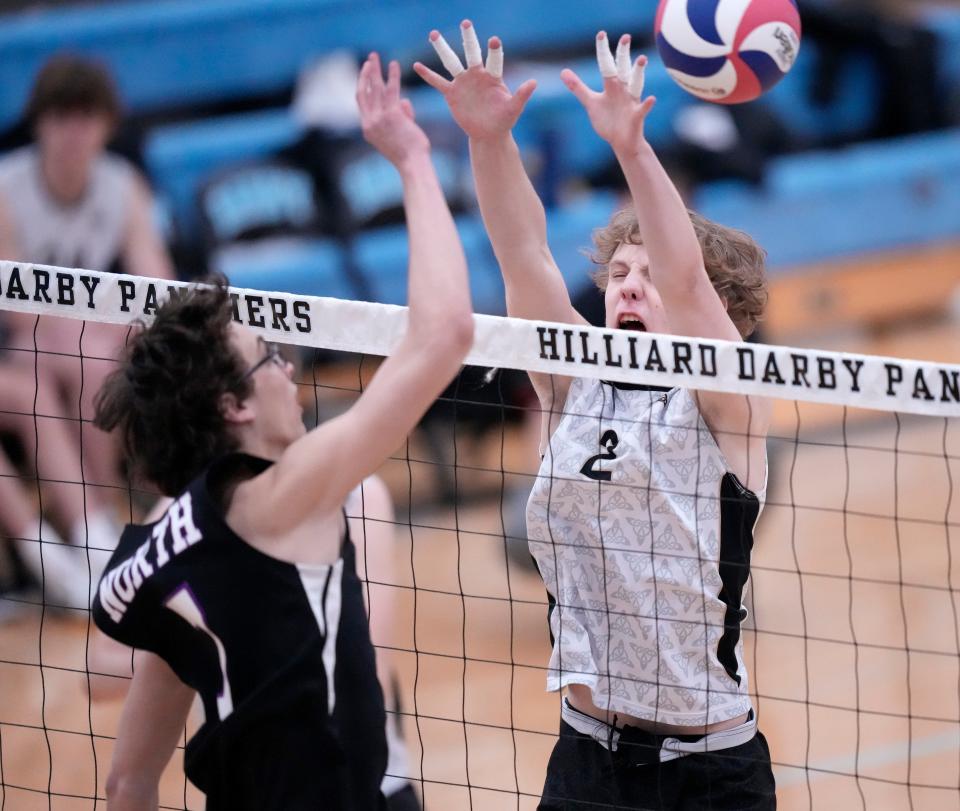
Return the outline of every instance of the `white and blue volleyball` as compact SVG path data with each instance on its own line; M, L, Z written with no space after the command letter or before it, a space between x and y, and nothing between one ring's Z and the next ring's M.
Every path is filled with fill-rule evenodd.
M655 28L657 48L669 74L681 87L701 99L724 104L742 103L755 99L778 83L792 67L798 55L801 36L800 16L795 0L661 0L657 13Z

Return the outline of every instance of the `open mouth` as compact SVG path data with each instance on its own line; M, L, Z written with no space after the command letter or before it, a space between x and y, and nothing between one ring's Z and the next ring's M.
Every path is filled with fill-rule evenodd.
M619 322L619 328L633 331L646 332L646 325L638 318L634 316L626 315L621 318Z

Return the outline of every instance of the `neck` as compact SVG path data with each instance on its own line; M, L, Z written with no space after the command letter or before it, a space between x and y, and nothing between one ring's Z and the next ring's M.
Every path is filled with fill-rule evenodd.
M239 450L244 453L274 462L278 460L285 450L288 445L277 441L272 441L260 436L246 435L242 437Z
M44 183L52 197L59 202L67 204L76 202L83 197L87 189L90 173L88 166L78 167L68 167L58 166L49 159L41 156L41 174Z

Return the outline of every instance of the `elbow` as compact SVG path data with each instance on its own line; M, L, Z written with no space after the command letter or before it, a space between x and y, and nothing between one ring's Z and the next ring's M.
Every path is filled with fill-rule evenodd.
M442 316L426 322L415 322L411 321L408 334L411 341L423 350L427 348L436 363L448 363L458 366L471 349L474 339L474 317L468 308L460 312L447 311Z
M105 787L108 811L139 811L157 807L157 787L148 783L134 774L113 768L109 773Z
M435 345L438 351L450 365L454 372L460 367L473 346L475 334L473 314L468 311L462 314L451 315L437 334L438 341Z
M445 324L443 330L437 334L434 344L438 359L447 374L452 377L458 372L473 345L474 337L474 324L472 314L468 314L467 317L451 319Z
M473 343L474 331L472 314L463 318L459 317L447 318L429 328L412 330L407 334L411 349L422 358L429 358L430 373L445 384L458 372Z
M475 336L475 324L473 313L468 310L452 318L445 333L451 350L461 360L468 354L473 345Z
M108 775L105 787L105 791L108 804L111 809L122 804L120 802L125 780L123 776L113 769L111 769Z

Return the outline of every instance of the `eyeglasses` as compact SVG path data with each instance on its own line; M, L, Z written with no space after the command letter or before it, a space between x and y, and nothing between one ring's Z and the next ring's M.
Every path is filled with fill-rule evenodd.
M243 381L251 377L256 371L269 362L275 363L279 368L285 368L285 362L277 345L272 343L265 344L266 350L266 354L243 374L240 379Z

